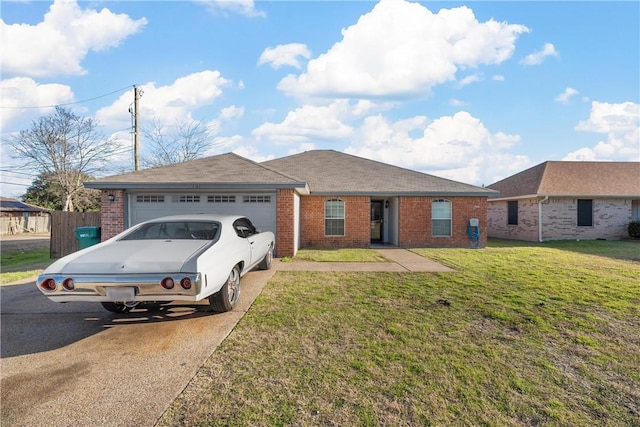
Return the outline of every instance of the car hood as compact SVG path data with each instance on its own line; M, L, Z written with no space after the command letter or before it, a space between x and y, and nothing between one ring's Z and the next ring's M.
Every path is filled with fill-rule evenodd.
M180 272L185 262L210 242L201 240L123 240L88 248L85 253L80 254L61 268L60 273L65 274L125 274L148 273Z

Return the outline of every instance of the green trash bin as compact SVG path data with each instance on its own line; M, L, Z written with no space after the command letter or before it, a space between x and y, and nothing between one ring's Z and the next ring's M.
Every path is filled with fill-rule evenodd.
M86 226L84 227L79 227L74 229L76 238L79 245L79 249L83 249L99 243L101 239L101 227L95 226Z

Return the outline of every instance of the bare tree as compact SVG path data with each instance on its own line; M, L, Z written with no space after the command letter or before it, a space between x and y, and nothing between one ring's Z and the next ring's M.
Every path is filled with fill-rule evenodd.
M154 119L151 129L143 127L142 131L145 138L145 142L149 143L147 154L143 158L143 163L150 167L162 166L196 159L203 156L206 150L211 147L211 136L209 130L203 122L193 120L189 122L178 122L174 129L169 130L155 120Z
M22 131L9 137L8 142L13 149L15 157L23 161L23 167L34 168L39 173L48 173L60 186L63 193L63 211L74 211L74 198L83 188L83 179L89 176L94 176L104 170L113 156L121 152L122 148L110 139L106 139L98 131L99 124L96 119L79 117L63 107L56 106L53 113L33 121L30 129Z

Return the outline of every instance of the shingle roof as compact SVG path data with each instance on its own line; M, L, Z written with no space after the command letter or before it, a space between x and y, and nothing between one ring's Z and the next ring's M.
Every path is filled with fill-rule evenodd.
M331 150L314 150L261 163L257 163L232 153L215 156L108 177L85 183L85 187L106 189L115 188L139 189L176 188L300 188L316 194L355 195L397 195L488 196L495 193L491 190L450 180Z
M640 197L640 162L584 162L562 161L547 161L490 185L487 187L500 192L499 198L510 198L528 196L553 196L626 197Z
M148 188L161 186L165 188L183 188L190 185L194 188L206 188L211 186L222 187L226 186L261 187L267 186L273 187L305 187L304 183L233 153L228 153L214 156L161 167L157 167L108 177L85 183L86 188Z
M427 195L460 195L487 196L495 193L491 190L458 182L395 166L331 150L314 150L261 163L272 169L280 171L307 183L311 194L342 195L396 195L400 194Z
M50 212L46 209L20 201L16 199L4 197L0 197L0 211L5 212Z

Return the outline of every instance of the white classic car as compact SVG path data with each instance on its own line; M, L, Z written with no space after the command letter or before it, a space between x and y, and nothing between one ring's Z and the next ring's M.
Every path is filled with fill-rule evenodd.
M229 311L237 304L240 292L240 278L256 267L263 269L271 268L275 238L271 231L259 232L247 217L200 214L162 217L138 224L103 242L68 255L54 262L38 277L36 285L45 296L56 302L88 301L99 302L110 312L127 312L142 302L197 301L207 298L212 309L219 312Z

